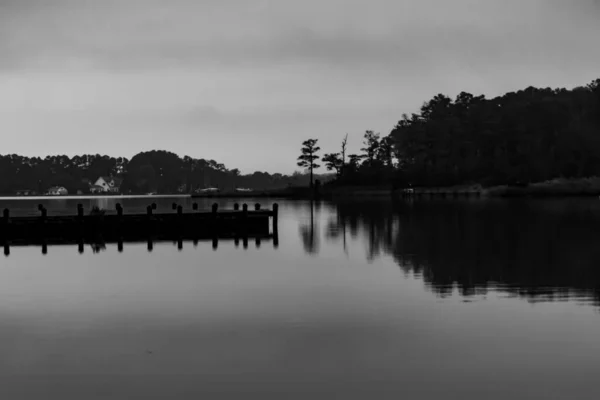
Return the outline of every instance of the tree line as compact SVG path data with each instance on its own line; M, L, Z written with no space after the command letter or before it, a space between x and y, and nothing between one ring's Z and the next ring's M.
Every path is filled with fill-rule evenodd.
M324 162L327 170L335 171L337 184L366 185L392 184L396 186L441 186L478 183L483 185L522 184L544 181L559 177L576 178L596 176L600 174L600 78L589 84L569 90L531 87L490 99L463 92L453 99L440 93L423 104L418 113L405 114L386 137L368 130L363 136L363 146L360 154L346 154L347 135L343 140L339 151L318 156L317 138L304 142L298 165L311 170L319 168L318 160Z
M273 174L258 171L251 174L241 174L238 169L229 169L224 165L213 160L198 159L187 156L181 157L168 151L157 150L139 153L130 159L96 154L70 157L64 155L48 156L44 158L15 155L0 155L0 194L10 195L23 190L27 190L42 193L54 186L61 186L66 188L70 194L80 193L89 193L91 187L99 177L118 178L122 182L119 192L137 194L152 192L163 193L190 193L199 188L212 187L228 190L238 187L245 187L257 190L277 189L292 186L308 186L309 178L306 174L296 173L291 175Z

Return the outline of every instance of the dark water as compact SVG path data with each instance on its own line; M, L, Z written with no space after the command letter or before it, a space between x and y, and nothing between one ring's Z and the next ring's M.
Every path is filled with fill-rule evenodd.
M49 247L45 256L38 247L11 248L11 255L0 259L0 399L218 399L222 398L299 399L440 399L597 399L596 373L600 368L600 200L595 200L385 202L337 203L280 202L279 246L251 244L246 250L223 241L215 252L209 243L185 243L181 252L172 243L156 244L150 253L144 244L125 244L123 254L110 244L104 251L79 254L76 246ZM12 214L35 214L37 201L1 201L0 208L10 206ZM46 204L49 214L75 211L78 200L53 200ZM127 210L143 211L149 200L120 200ZM115 199L84 200L86 209L95 204L113 210ZM175 200L156 200L164 210ZM220 207L231 207L233 202L220 200ZM192 200L176 200L190 208ZM272 201L259 200L264 207L271 207ZM200 203L207 210L212 200Z

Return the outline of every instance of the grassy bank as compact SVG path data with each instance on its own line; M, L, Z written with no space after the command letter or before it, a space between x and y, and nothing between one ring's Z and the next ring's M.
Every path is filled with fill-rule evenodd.
M562 197L569 196L573 197L582 196L596 196L600 195L600 177L590 177L592 178L569 179L559 178L548 181L533 183L521 186L502 185L489 187L484 187L478 184L446 187L434 187L430 188L420 187L414 188L412 195L421 196L470 196L493 197ZM400 189L397 194L404 193Z
M373 197L392 196L393 190L391 186L344 186L342 187L324 187L321 191L322 196L337 198L340 197Z
M457 197L461 196L484 197L527 197L596 196L600 195L600 176L591 178L569 179L560 178L544 182L534 183L522 186L501 185L497 186L485 187L479 184L450 186L446 187L416 187L412 189L412 193L406 193L401 189L394 190L391 186L345 186L341 187L327 186L321 188L319 198L326 198L384 197L399 196L406 194L413 196L442 196ZM257 198L264 197L298 199L309 199L314 197L311 189L307 187L291 187L283 189L259 191L240 193L218 193L196 194L191 197L208 197L235 198L250 197Z
M486 189L485 194L489 196L500 197L521 197L525 196L540 197L578 196L596 196L600 195L600 177L590 177L592 178L569 179L559 178L544 182L533 183L523 187L500 186Z

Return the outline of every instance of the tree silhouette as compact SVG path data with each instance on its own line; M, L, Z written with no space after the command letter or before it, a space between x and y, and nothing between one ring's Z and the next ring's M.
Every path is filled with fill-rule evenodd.
M344 171L344 167L346 164L346 155L347 147L348 135L347 133L341 143L341 168L339 172L339 175L343 175Z
M491 99L462 92L453 100L446 96L439 94L422 106L419 114L404 115L390 134L395 153L405 178L420 186L442 186L478 183L486 185L526 184L560 178L582 178L600 175L600 92L598 80L584 87L578 87L571 90L530 87Z
M343 139L341 152L326 154L323 158L328 169L338 171L335 184L354 185L392 185L399 188L411 183L416 186L443 186L480 184L484 186L505 185L524 185L561 178L574 179L600 176L600 78L587 85L571 89L529 88L489 99L484 96L462 92L454 99L439 93L421 106L418 113L404 114L388 136L383 136L368 129L363 136L363 145L359 156L346 154L347 136Z
M315 162L320 158L316 153L321 150L317 145L318 139L309 139L303 142L303 146L301 150L302 154L298 157L298 161L297 165L304 168L309 170L310 174L310 187L313 188L313 170L317 169L321 166Z
M309 175L299 173L291 175L273 174L262 172L243 174L237 169L227 169L224 165L212 160L197 159L187 156L181 158L173 153L155 150L136 154L131 160L121 157L116 158L104 155L77 155L70 158L64 155L49 155L44 158L20 156L16 154L0 155L0 195L11 195L33 191L43 193L52 186L61 186L66 188L69 193L89 193L93 185L99 177L116 178L121 193L145 193L149 192L168 193L187 193L210 184L223 188L246 187L258 190L281 189L293 186L307 186L309 182ZM332 177L316 175L320 180L325 182Z
M340 176L343 165L343 162L341 156L340 158L340 153L329 153L323 155L322 160L324 162L326 167L328 171L334 170L336 171L336 175Z
M363 145L366 146L360 149L365 153L364 155L365 161L369 167L375 166L375 161L378 154L380 143L380 134L367 130L364 135Z
M352 171L353 171L357 170L360 164L361 156L356 154L351 154L347 157L349 158L348 165Z

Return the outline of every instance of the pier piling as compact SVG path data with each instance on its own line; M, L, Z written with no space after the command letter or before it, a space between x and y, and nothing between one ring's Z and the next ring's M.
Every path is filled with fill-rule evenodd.
M2 227L2 231L0 235L0 238L3 244L7 245L9 241L10 212L8 208L3 209Z
M276 237L278 233L278 211L279 205L276 203L274 203L272 207L273 213L273 233Z

